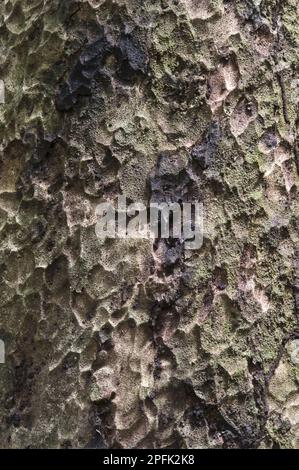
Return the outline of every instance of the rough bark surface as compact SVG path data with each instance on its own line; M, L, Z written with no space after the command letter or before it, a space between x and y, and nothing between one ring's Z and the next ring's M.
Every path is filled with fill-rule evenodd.
M0 446L4 448L28 447L221 448L282 448L299 446L299 366L296 357L299 333L298 143L297 139L299 38L298 33L298 0L2 0L0 7L0 78L5 82L6 102L0 105L0 286L0 337L6 345L6 364L0 364ZM186 251L183 246L165 241L111 240L100 242L95 236L95 207L100 201L115 199L121 193L130 201L187 200L195 197L205 205L204 244L200 250Z

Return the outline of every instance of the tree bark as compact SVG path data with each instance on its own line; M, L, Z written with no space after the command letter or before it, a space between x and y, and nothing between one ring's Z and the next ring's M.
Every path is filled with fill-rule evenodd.
M166 448L295 448L299 446L299 352L298 121L298 0L77 0L3 0L0 6L0 77L5 86L5 103L0 104L1 161L0 166L0 281L1 285L0 338L5 343L5 364L0 364L0 444L1 448L49 447ZM97 203L116 201L119 194L131 202L201 201L204 208L204 242L199 250L186 250L183 244L169 240L97 239L95 231Z

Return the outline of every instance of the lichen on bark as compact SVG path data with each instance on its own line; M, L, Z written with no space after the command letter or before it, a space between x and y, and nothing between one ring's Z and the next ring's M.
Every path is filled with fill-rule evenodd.
M0 365L0 448L32 447L185 448L297 448L299 444L299 367L295 355L299 337L298 312L299 266L298 207L298 0L50 0L3 0L0 6L0 79L5 83L5 103L0 105L1 158L0 163L0 337L6 344L6 363ZM97 203L106 200L114 201L120 193L132 202L199 200L204 204L204 244L199 250L189 251L169 240L98 240L95 233Z

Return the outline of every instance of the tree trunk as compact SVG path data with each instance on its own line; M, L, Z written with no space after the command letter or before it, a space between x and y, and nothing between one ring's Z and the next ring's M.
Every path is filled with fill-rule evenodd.
M0 6L0 76L5 88L5 103L0 104L1 161L0 166L0 281L1 285L0 338L5 346L5 364L0 364L0 446L4 448L48 447L166 448L290 448L299 447L299 313L298 161L297 138L298 86L298 0L3 0ZM189 250L177 240L98 239L95 232L97 204L116 200L121 194L133 203L201 201L204 208L204 237L201 249Z

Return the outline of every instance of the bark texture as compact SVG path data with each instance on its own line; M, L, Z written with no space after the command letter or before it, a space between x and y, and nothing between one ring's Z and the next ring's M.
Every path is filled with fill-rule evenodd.
M299 322L298 158L297 141L298 89L298 0L2 0L0 7L0 78L5 82L6 102L0 105L0 286L0 337L6 344L6 363L0 365L0 446L4 448L28 447L263 448L299 447ZM121 193L131 201L179 201L197 198L205 207L204 244L200 250L187 251L182 244L165 241L109 240L101 242L95 236L95 205L104 200L114 200Z

